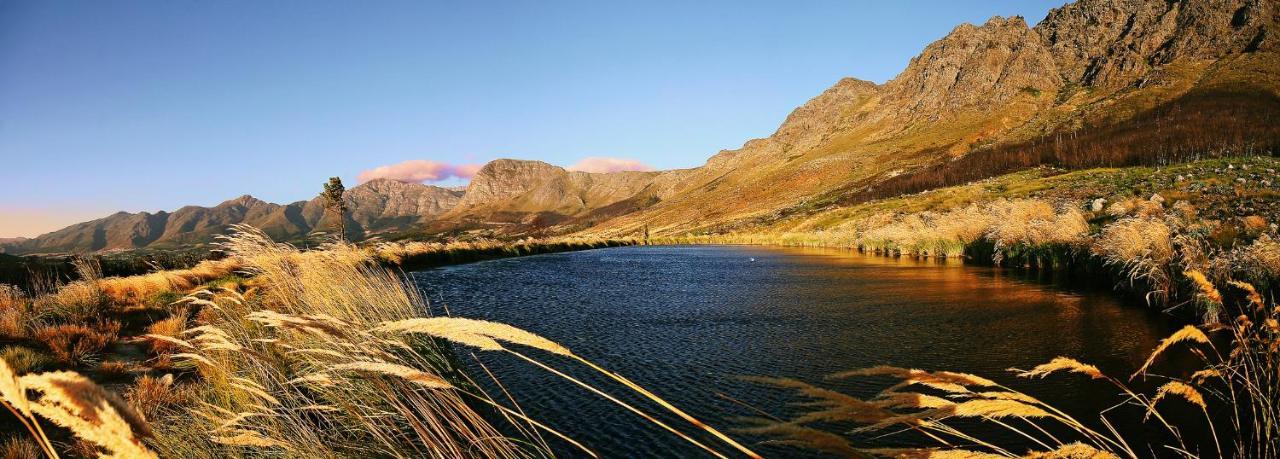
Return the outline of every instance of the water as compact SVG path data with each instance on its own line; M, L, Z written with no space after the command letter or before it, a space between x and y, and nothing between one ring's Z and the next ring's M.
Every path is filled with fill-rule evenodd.
M739 380L741 374L786 377L816 383L860 397L870 396L884 385L860 380L823 381L832 372L882 364L980 374L1072 409L1086 419L1118 401L1113 390L1082 377L1054 377L1033 384L1010 376L1009 367L1029 368L1061 355L1074 357L1120 376L1139 366L1151 349L1175 327L1158 313L1123 302L1105 291L1075 290L988 268L867 256L844 251L727 246L627 247L507 259L441 268L412 273L437 312L509 323L553 339L592 361L625 375L716 427L743 427L739 417L760 415L752 409L783 417L799 414L793 395ZM579 440L606 457L663 457L696 455L700 451L626 411L566 381L508 355L491 353L476 355L530 415ZM626 390L566 360L530 349L527 353L615 394L627 394ZM760 442L766 438L736 435L767 456L793 456L813 453ZM878 445L933 446L906 436L879 440ZM984 426L975 427L1016 447L1023 446L1018 438ZM623 398L656 413L657 408L629 395ZM551 445L566 456L576 455L564 442ZM661 418L689 432L688 425L670 415ZM473 363L469 350L461 355Z

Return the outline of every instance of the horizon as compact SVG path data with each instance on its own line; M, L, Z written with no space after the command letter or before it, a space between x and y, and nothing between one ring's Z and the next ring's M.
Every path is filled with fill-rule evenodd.
M129 2L115 5L7 2L0 9L0 139L14 192L0 199L0 238L33 237L117 212L172 211L187 205L211 206L244 194L281 205L312 198L328 176L340 176L351 188L375 176L443 186L462 186L481 164L497 158L536 160L581 171L664 170L699 166L717 152L772 133L790 111L846 76L882 83L896 76L918 52L962 23L980 24L993 16L1023 16L1031 26L1064 1L932 2L927 6L812 2L802 5L665 4L608 8L575 2L546 5L515 2L487 9L471 5L382 4L372 7L301 3L260 6L257 15L238 14L238 4L176 5Z

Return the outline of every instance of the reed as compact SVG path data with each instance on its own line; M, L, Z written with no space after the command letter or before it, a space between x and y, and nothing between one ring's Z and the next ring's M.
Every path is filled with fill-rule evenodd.
M1109 409L1095 415L1104 429L1094 429L1067 412L1033 396L973 375L889 367L875 367L832 374L831 378L887 378L892 384L875 396L865 400L798 381L755 377L748 380L795 393L805 399L810 411L791 419L746 419L743 431L775 438L784 444L846 456L921 457L1142 457L1148 454L1188 457L1204 455L1245 458L1267 458L1280 456L1280 408L1274 402L1280 394L1280 306L1264 304L1253 285L1233 280L1229 285L1243 292L1242 302L1221 301L1235 306L1240 315L1230 327L1213 324L1184 327L1162 341L1129 379L1155 377L1167 380L1148 395L1088 364L1063 356L1028 370L1010 369L1020 378L1041 379L1057 374L1079 374L1117 389L1123 398L1118 403L1140 407L1145 418L1167 434L1168 444L1136 444L1130 433L1115 430ZM857 447L850 438L820 428L831 425L853 424L851 432L890 435L906 431L920 434L939 443L937 448ZM1035 446L1026 451L1012 451L965 430L965 419L980 419L1005 430ZM1178 375L1157 375L1150 372L1154 362L1178 348L1190 346L1186 351L1203 361L1203 367ZM1165 414L1165 406L1176 401L1194 407L1204 419L1199 422ZM1231 351L1220 355L1208 334L1229 329ZM1193 429L1200 429L1211 444L1190 444L1186 441Z

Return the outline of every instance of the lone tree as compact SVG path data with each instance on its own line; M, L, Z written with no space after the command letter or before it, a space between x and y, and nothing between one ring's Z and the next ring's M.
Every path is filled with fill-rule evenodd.
M324 189L321 195L325 200L325 211L336 214L338 223L339 233L340 239L345 240L345 215L348 209L347 205L344 199L345 187L339 177L331 177L328 182L324 185Z

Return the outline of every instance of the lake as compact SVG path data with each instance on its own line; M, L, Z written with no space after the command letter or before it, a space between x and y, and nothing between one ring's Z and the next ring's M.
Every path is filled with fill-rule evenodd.
M1176 324L1156 311L1126 302L1108 291L1060 285L989 267L869 256L850 251L739 246L635 246L504 259L426 270L410 274L432 305L433 313L504 322L543 335L661 395L707 423L727 431L741 426L740 416L799 415L794 395L740 380L739 376L778 376L811 382L865 398L884 387L864 380L823 381L829 373L883 364L924 369L968 372L988 377L1069 409L1082 420L1096 420L1098 411L1118 402L1114 390L1083 377L1064 375L1033 383L1013 377L1006 368L1029 368L1058 356L1071 356L1116 375L1128 375ZM566 381L508 355L490 353L476 355L529 415L571 436L606 457L663 457L697 455L700 451L638 417ZM527 353L656 413L658 409L602 377L564 360L531 349ZM730 434L767 456L806 456L814 453L763 442L767 438ZM475 377L497 399L506 400L473 361L469 350L458 349ZM877 439L875 446L935 446L909 437ZM671 425L691 433L691 426L663 413ZM993 430L994 437L1017 446L1021 440ZM577 454L563 443L551 444L567 457Z

